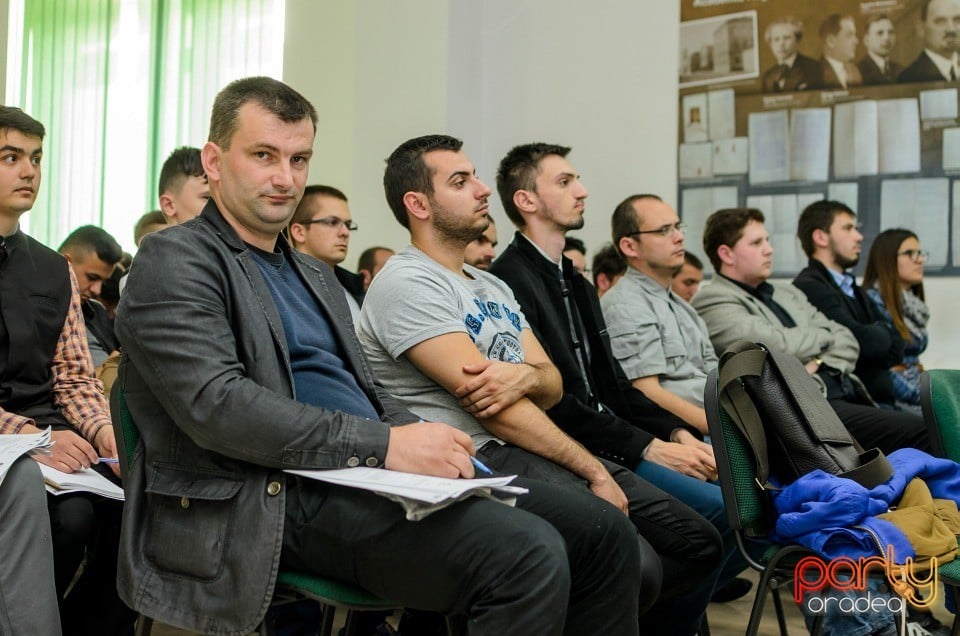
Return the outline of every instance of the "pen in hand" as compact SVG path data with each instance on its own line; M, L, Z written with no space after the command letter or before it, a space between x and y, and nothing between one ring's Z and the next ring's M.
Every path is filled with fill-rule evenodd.
M117 458L103 457L98 457L98 463L111 464L116 464L120 462Z
M493 474L491 470L475 457L474 456L470 456L471 461L475 468L489 475Z

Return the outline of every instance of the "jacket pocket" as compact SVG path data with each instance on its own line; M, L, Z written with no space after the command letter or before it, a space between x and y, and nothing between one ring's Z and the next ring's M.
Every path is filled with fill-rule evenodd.
M237 494L245 481L241 475L211 472L181 467L155 466L154 473L146 489L147 497L151 511L145 544L146 556L155 566L166 573L198 579L211 580L218 576L222 568L231 521L236 512L238 501Z

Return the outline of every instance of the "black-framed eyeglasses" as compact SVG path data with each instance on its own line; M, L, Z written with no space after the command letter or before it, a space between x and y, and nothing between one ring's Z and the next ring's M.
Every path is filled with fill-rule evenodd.
M926 260L929 256L929 251L909 249L898 252L898 256L903 255L907 256L911 260L915 262L919 262L922 260Z
M342 225L350 231L356 231L359 227L351 220L344 220L334 216L335 217L327 217L300 222L300 225L308 226L312 224L320 224L332 229L339 230Z
M633 236L647 234L654 234L666 238L672 238L678 232L684 233L687 229L687 224L681 222L674 224L668 224L656 229L631 232L626 236Z

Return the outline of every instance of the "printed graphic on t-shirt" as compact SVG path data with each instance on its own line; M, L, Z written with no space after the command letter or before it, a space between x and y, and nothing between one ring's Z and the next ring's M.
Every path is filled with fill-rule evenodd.
M501 332L495 335L489 348L486 354L487 359L518 364L524 361L523 351L520 342L513 334L506 332Z
M484 302L474 296L473 301L479 313L467 313L464 319L464 323L471 338L475 341L483 328L484 323L489 319L499 323L506 319L518 334L521 330L520 315L509 308L506 303L497 303L493 301Z

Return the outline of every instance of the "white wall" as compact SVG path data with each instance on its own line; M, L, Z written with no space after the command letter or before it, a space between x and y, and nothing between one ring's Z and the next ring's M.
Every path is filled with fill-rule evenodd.
M573 146L570 158L589 190L585 228L579 233L592 251L609 239L609 217L615 204L633 192L654 192L675 203L677 135L676 129L679 3L659 0L402 0L288 0L284 78L317 105L320 122L310 182L334 184L347 192L360 229L352 239L349 268L363 249L377 243L400 248L408 238L386 208L381 187L383 160L404 139L436 131L461 137L481 176L492 188L498 160L514 145L539 140ZM925 284L932 312L931 349L923 357L926 366L960 368L960 333L952 322L960 313L958 279L928 279ZM504 242L509 240L509 225L496 198L490 202Z

